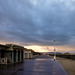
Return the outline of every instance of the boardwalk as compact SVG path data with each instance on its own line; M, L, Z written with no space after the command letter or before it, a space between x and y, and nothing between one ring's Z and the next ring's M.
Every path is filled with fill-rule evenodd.
M67 74L58 61L54 61L48 57L43 55L40 56L34 59L25 60L25 62L13 67L9 68L6 69L8 70L3 70L1 71L0 69L0 75L67 75Z

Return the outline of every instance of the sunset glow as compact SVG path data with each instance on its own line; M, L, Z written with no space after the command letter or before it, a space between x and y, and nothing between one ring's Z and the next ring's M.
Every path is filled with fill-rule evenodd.
M35 46L24 46L25 48L32 49L37 52L53 52L54 50L54 46L37 46L33 45ZM66 52L70 52L73 53L74 52L75 54L75 49L74 51L75 47L63 46L56 46L55 50L56 48L56 52L64 52L62 53Z
M39 46L24 46L25 48L32 49L37 52L46 52L45 48L44 50L43 47Z

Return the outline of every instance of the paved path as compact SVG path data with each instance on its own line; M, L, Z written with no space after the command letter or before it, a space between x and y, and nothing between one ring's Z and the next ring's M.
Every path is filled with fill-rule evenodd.
M1 74L0 75L67 75L67 74L58 61L54 61L48 57L43 55L41 56L40 56L34 59L25 60L25 62L16 66L11 68L10 70L8 69L1 72L0 70Z

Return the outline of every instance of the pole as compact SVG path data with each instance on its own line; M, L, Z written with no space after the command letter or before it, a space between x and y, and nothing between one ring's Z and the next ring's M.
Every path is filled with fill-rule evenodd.
M55 45L55 41L57 40L53 40L54 42L54 62L56 59L56 54Z

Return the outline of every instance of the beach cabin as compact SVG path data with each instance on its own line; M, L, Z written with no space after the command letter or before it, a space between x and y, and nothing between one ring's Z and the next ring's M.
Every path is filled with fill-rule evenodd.
M34 51L30 49L26 49L25 47L24 53L24 57L25 59L29 59L33 58L33 53Z
M9 44L3 45L0 44L0 64L8 64L20 62L24 60L24 53L23 50L24 52L24 47L17 45L13 44Z

